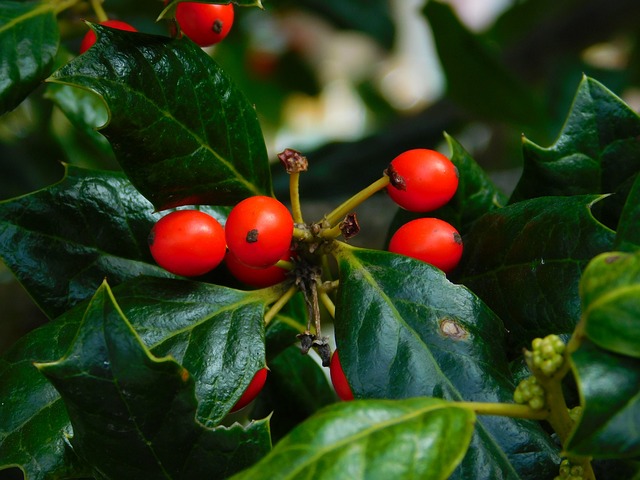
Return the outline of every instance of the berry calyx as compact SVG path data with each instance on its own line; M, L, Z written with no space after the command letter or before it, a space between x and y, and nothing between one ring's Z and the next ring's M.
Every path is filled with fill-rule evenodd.
M457 266L462 256L463 250L462 238L456 229L447 222L436 218L419 218L406 223L395 232L390 241L388 251L411 257L428 263L448 273Z
M97 39L97 35L93 29L90 29L85 35L82 40L80 46L79 52L81 54L85 52L96 43ZM99 24L121 30L130 31L137 31L137 29L129 24L125 22L117 20L107 20Z
M212 4L192 2L181 2L177 4L176 15L176 20L183 34L190 38L195 43L202 47L210 46L220 42L227 36L231 29L234 19L234 11L232 3L224 4Z
M345 375L340 362L337 350L332 355L330 363L330 376L336 393L341 400L346 401L354 400L354 396Z
M457 189L459 181L457 168L447 157L436 151L425 149L413 149L404 152L393 159L387 170L390 182L387 188L387 192L394 202L404 209L415 212L425 212L434 210L443 206L453 197Z
M267 368L262 368L255 374L246 390L230 411L231 412L237 411L245 407L255 399L262 389L266 381L268 370Z
M294 224L292 216L286 206L273 197L263 196L254 196L239 202L230 212L225 225L226 239L228 248L238 260L248 266L256 268L264 268L274 265L290 250L293 234Z
M190 277L202 275L217 267L223 261L226 251L224 228L217 220L207 213L197 210L180 210L169 213L156 222L151 231L148 240L150 251L155 261L162 267L173 274Z
M275 285L283 281L287 278L287 270L277 265L273 265L265 268L254 268L246 265L239 261L231 251L228 251L225 257L225 263L227 268L234 278L249 286L259 288L263 288ZM291 255L289 252L282 256L281 260L289 260Z

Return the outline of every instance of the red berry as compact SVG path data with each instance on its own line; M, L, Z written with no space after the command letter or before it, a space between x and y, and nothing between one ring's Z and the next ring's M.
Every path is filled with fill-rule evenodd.
M264 268L254 268L246 265L239 261L231 251L228 251L225 258L225 264L232 275L238 280L252 287L261 288L272 286L285 280L287 276L287 270L275 265ZM285 260L289 260L292 255L288 252L280 259Z
M254 196L246 199L237 204L229 213L225 227L227 245L229 249L238 260L248 266L256 268L265 268L273 265L289 251L292 239L294 225L292 216L287 207L274 198L266 196Z
M392 237L389 244L389 251L418 259L437 267L447 273L454 269L459 262L463 251L463 246L461 236L453 226L442 220L435 218L420 218L409 222L400 227Z
M97 40L96 34L91 28L85 35L82 40L80 46L80 54L84 53L87 50L94 45ZM117 20L109 20L102 22L99 24L117 29L128 31L137 31L136 28L125 22Z
M198 210L178 210L170 213L161 218L153 227L149 236L149 244L151 253L157 264L174 274L185 276L196 276L204 274L218 266L224 258L226 251L225 235L224 229L218 221L210 215Z
M222 5L191 2L182 2L178 4L176 11L176 20L182 32L194 42L202 47L210 46L220 42L227 36L233 24L234 18L234 11L232 3Z
M233 412L239 410L249 404L260 392L264 386L267 376L268 368L262 368L255 374L249 385L238 401L236 403L230 411Z
M404 152L393 159L387 172L390 178L391 182L387 187L388 194L399 206L407 210L417 212L425 212L434 210L443 206L452 198L458 188L458 173L454 164L445 156L436 151L424 149L412 149Z
M340 362L337 350L335 350L331 358L330 367L330 374L333 386L339 398L345 401L353 400L354 398L351 388L348 383Z

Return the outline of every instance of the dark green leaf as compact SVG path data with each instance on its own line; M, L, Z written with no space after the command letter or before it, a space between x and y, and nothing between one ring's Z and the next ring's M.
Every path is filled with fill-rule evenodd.
M277 356L294 343L298 343L297 335L305 331L307 324L307 309L302 294L300 292L287 302L287 303L267 326L265 334L267 361Z
M426 398L416 398L401 401L375 400L342 402L327 407L297 427L286 437L275 446L271 453L253 467L235 476L233 480L248 479L255 480L276 478L291 480L296 479L333 480L337 478L394 480L411 479L447 479L463 456L472 434L475 417L473 412L436 399Z
M581 315L578 286L583 269L595 255L610 250L615 234L592 217L591 207L602 197L594 196L575 196L571 197L543 197L520 202L489 213L478 220L464 238L464 253L460 267L461 281L502 318L509 333L509 349L516 354L534 338L553 333L571 333Z
M612 252L599 255L591 261L584 272L580 285L584 327L585 332L590 339L600 347L615 353L640 358L640 253L630 254Z
M453 400L492 402L511 402L514 388L504 350L504 326L491 310L466 288L449 282L441 271L423 262L395 254L343 246L339 251L340 284L336 306L336 341L345 374L357 398L405 398L419 396L431 396ZM548 436L535 423L507 418L481 417L468 453L456 473L455 478L477 478L478 470L483 472L483 478L492 479L526 477L534 472L549 472L556 467L557 454Z
M188 370L196 382L196 393L199 403L198 420L212 427L232 407L248 385L256 371L265 365L263 315L265 302L271 302L278 292L266 290L247 292L192 281L140 277L114 288L114 294L123 312L147 346L158 356L170 355ZM49 478L70 467L66 460L70 453L65 446L64 432L70 431L69 421L58 395L51 385L33 366L32 362L49 362L61 358L71 345L87 308L85 301L53 321L23 337L0 361L0 443L0 467L13 464L21 466L33 479Z
M549 148L543 148L526 139L524 143L524 169L521 179L512 195L511 202L542 196L611 193L640 170L640 117L621 100L600 83L585 76L578 89L571 109L558 139Z
M255 110L247 99L209 55L191 41L124 31L93 24L99 39L92 48L55 73L50 80L93 90L104 98L110 113L109 122L101 131L110 141L118 160L136 188L160 210L177 206L195 204L231 205L248 196L259 194L271 195L271 180L265 144Z
M505 195L498 190L486 173L475 161L467 151L453 137L444 133L451 152L449 158L456 167L459 174L459 184L455 195L445 206L433 212L417 214L402 210L397 213L390 228L390 235L403 224L413 219L428 216L436 217L451 223L463 234L473 222L485 213L500 207L506 203L507 199Z
M68 411L73 429L72 444L77 454L87 462L101 478L126 479L147 479L225 477L254 463L270 449L268 426L265 422L253 423L246 429L238 425L228 428L208 429L196 420L197 404L194 379L185 368L171 358L157 358L148 351L118 306L109 288L104 283L90 302L78 332L67 354L56 362L38 364L37 368L52 382L60 393Z
M581 419L565 447L569 454L592 456L598 458L631 458L640 456L640 434L637 420L640 416L640 360L606 351L585 339L577 351L571 355L576 377L584 401Z
M20 466L30 480L42 480L52 478L75 478L81 470L73 452L69 447L65 435L71 432L68 416L56 390L33 366L33 361L53 361L62 357L75 336L84 313L85 307L73 310L53 322L48 323L20 339L0 361L0 441L0 469L12 465Z
M0 56L1 60L0 69L0 115L14 108L33 90L39 85L50 72L59 43L59 32L56 19L55 4L51 2L29 2L5 1L0 4Z
M438 55L446 76L448 97L475 114L491 120L514 123L520 127L544 132L548 119L543 107L544 103L533 90L513 75L503 64L496 53L470 32L464 26L455 16L450 6L434 1L428 1L423 11L426 16L433 33Z
M637 176L628 195L620 217L616 231L616 236L614 244L614 249L620 251L638 251L640 248L640 176Z
M153 206L134 188L122 173L89 171L67 165L66 176L58 183L28 195L0 202L0 257L22 283L42 309L52 318L92 295L105 277L114 285L139 275L172 276L156 265L150 255L146 239L158 215L153 213Z

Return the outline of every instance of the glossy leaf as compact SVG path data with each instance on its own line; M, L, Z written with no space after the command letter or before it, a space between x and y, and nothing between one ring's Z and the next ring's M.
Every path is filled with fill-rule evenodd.
M10 466L19 466L30 480L42 480L52 478L72 478L82 476L83 468L64 436L72 431L67 412L54 387L33 365L33 361L53 361L62 357L75 336L85 308L79 308L21 338L0 361L0 446L0 470Z
M109 120L101 131L111 143L118 160L136 188L160 210L183 205L207 204L216 205L231 205L248 196L271 193L271 180L265 144L256 113L248 100L210 56L188 39L177 40L134 32L127 32L93 24L99 39L94 46L51 76L51 81L90 89L102 96L110 113Z
M569 454L592 456L596 458L637 458L640 453L640 434L637 420L640 415L640 359L617 354L604 350L585 339L578 350L571 355L577 382L583 399L583 412L580 420L565 448Z
M449 5L435 1L428 1L423 10L432 32L440 61L443 67L446 78L447 95L455 102L473 113L487 119L513 123L527 129L532 129L543 132L546 127L547 115L543 108L543 103L536 92L519 79L502 63L497 52L490 49L480 38L475 36L457 19Z
M459 268L462 282L468 287L502 318L509 333L509 349L516 354L534 338L552 333L571 333L581 315L578 287L581 275L588 262L597 254L610 250L615 234L595 219L590 211L601 196L576 196L571 197L544 197L520 202L489 213L478 220L463 239L465 251Z
M340 284L336 306L336 341L342 365L356 398L405 398L419 396L430 396L454 400L490 402L511 402L514 388L504 350L504 326L498 317L478 298L466 288L449 282L441 271L420 261L390 253L342 246L339 251ZM453 478L477 478L479 470L486 479L515 478L537 472L549 472L556 468L557 453L548 436L535 423L507 418L481 417L468 452Z
M276 478L293 479L313 478L318 480L342 478L391 479L446 479L460 461L468 445L472 433L475 416L473 412L436 399L417 398L399 401L378 400L343 402L327 407L297 427L274 447L271 453L253 467L232 478L236 480L247 479L255 480Z
M65 177L58 183L28 195L0 202L0 257L18 278L41 308L53 319L79 302L91 296L106 277L114 285L142 274L167 277L172 275L156 265L151 257L146 240L153 224L160 216L153 213L153 206L134 188L122 173L90 171L67 165Z
M114 288L114 294L122 311L147 347L157 356L170 355L187 369L195 380L196 395L199 402L198 421L211 427L215 426L243 393L256 371L265 365L263 315L265 302L271 301L278 292L268 291L244 292L213 285L183 280L140 277ZM27 334L0 361L0 424L0 467L19 464L32 479L50 478L69 468L68 458L71 453L66 446L64 433L70 431L69 419L57 393L50 383L35 370L33 362L50 362L61 358L69 348L85 315L88 306L85 301L55 320Z
M55 5L50 2L31 2L3 1L0 5L0 56L3 60L0 64L0 115L14 108L45 79L51 70L57 50L60 36L56 19Z
M414 213L400 209L394 218L390 227L389 236L405 223L413 219L423 217L435 217L446 221L456 227L460 233L464 234L471 224L485 213L501 207L507 203L507 198L494 184L486 173L476 162L460 143L451 136L445 133L445 139L449 146L450 151L449 158L456 167L459 175L459 185L454 197L443 207L433 212L421 213Z
M525 138L523 146L524 168L521 179L512 195L511 201L544 196L611 193L640 170L640 117L620 99L600 83L588 77L584 77L576 93L573 104L558 139L550 147L544 148Z
M171 358L157 358L149 352L118 306L108 286L104 283L90 302L77 334L65 356L56 362L36 364L37 368L52 382L61 395L71 419L73 434L70 440L75 452L89 464L99 477L123 479L185 478L223 477L252 464L269 450L268 425L264 422L251 424L245 429L238 425L227 428L208 429L196 420L197 404L194 379L185 368Z
M618 252L600 254L590 262L583 275L580 285L580 293L582 300L584 330L588 338L600 347L615 353L640 358L640 254L626 254Z

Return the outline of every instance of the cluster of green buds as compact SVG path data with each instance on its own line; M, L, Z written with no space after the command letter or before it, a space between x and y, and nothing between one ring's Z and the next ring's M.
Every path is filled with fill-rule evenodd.
M528 404L532 409L537 410L544 408L545 404L545 391L533 375L522 380L516 388L514 392L514 401L519 404Z
M578 465L572 465L568 459L566 459L561 462L559 470L559 475L554 478L554 480L583 480L584 471L582 466Z
M558 335L551 334L543 338L537 338L533 340L532 345L533 350L531 353L533 367L541 371L545 376L550 377L559 370L563 363L563 356L565 349L565 344Z

